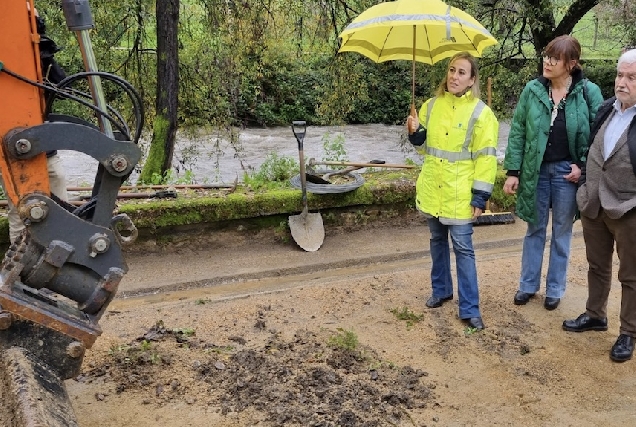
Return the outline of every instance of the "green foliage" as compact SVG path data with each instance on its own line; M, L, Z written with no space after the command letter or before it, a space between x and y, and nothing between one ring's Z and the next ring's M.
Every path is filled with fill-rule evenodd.
M204 352L208 353L221 354L230 354L235 348L232 346L211 346L213 347L209 347L205 348Z
M318 98L319 104L317 113L321 124L349 124L372 123L395 124L403 122L408 112L411 101L411 63L407 61L394 61L378 64L355 53L344 53L332 59L328 66L328 72L325 84L319 88ZM415 100L417 106L432 93L431 86L437 86L438 80L431 84L431 78L428 74L432 66L417 63L417 70Z
M216 0L181 0L179 27L179 124L180 128L206 127L232 133L244 126L263 126L282 125L301 119L313 125L373 123L403 124L411 102L412 66L411 61L390 61L378 64L356 53L337 54L339 32L360 12L378 2L368 0L330 2L277 0L272 2L220 2ZM573 0L542 2L541 12L511 1L489 2L467 0L449 2L473 14L499 40L499 44L488 49L479 61L484 99L487 77L493 77L492 107L500 120L509 118L524 85L538 74L538 62L530 30L539 12L554 16L555 22L567 15ZM156 93L156 47L155 0L124 0L117 2L96 1L91 4L96 28L90 33L99 69L121 75L133 84L142 95L148 123L152 125L158 142L162 139L165 125L154 110ZM578 22L571 33L581 40L586 75L601 87L604 97L612 96L615 61L621 46L636 41L633 18L636 11L633 2L603 2ZM63 49L55 56L69 74L83 71L84 63L75 35L67 29L58 0L37 0L38 10L47 19L48 33ZM418 108L434 91L446 69L447 60L431 65L416 63L414 102ZM142 183L194 182L193 175L178 178L162 173L163 150L159 143L145 155L141 179ZM130 107L117 89L106 84L105 89L106 100L127 118ZM58 101L56 111L75 115L95 122L90 112L66 101ZM279 187L287 178L273 179L255 174L252 188ZM334 146L326 156L343 160L347 155ZM238 153L241 148L238 138L231 137L231 145ZM497 4L496 14L485 3Z
M480 69L480 88L483 100L487 102L487 85L488 77L492 78L491 99L492 97L491 107L496 114L499 120L511 118L514 108L521 93L526 83L531 80L537 77L537 62L533 60L516 59L512 59L502 63L485 66Z
M497 207L499 211L514 211L516 203L516 195L512 195L506 194L503 190L503 186L507 178L507 177L501 165L498 165L498 169L492 194L490 199L493 204Z
M357 336L354 332L346 330L342 328L337 328L338 332L334 335L330 336L327 343L330 347L342 349L346 350L351 351L355 350L359 344Z
M154 348L153 343L147 340L142 340L141 342L135 343L132 345L126 344L114 345L110 347L108 354L113 358L121 363L133 365L144 363L158 364L161 360L161 358Z
M418 315L413 312L407 307L404 307L401 309L394 308L389 311L399 320L406 321L407 327L409 329L416 323L422 320L424 316L422 315Z
M193 172L190 170L186 170L183 176L179 177L172 169L167 171L163 174L153 172L149 180L144 180L140 178L139 183L143 185L159 185L178 184L183 185L194 184L196 183L196 179Z
M126 352L130 349L130 346L126 344L120 344L118 345L112 345L109 349L108 353L111 357L112 356L119 353Z
M168 133L169 122L164 116L156 116L155 120L153 136L148 155L139 178L141 183L147 183L167 172L162 170L167 153L165 151L165 143Z
M607 99L614 96L614 87L616 72L617 58L610 60L600 60L586 61L583 68L586 76L589 80L597 84L600 88L604 98Z
M290 234L288 222L286 219L285 221L278 222L280 223L274 228L274 233L277 238L281 241L286 243L290 241Z
M464 334L465 336L469 336L479 332L479 329L470 326L466 326L464 330Z
M298 162L293 158L284 155L280 156L276 153L269 153L257 172L250 174L246 173L243 180L250 188L256 191L258 190L284 188L289 187L289 179L297 173L299 168Z
M356 53L334 54L338 44L336 36L355 15L376 2L362 0L343 3L281 0L267 3L248 1L238 4L206 0L182 0L179 27L180 91L179 126L283 125L300 118L314 125L372 123L403 124L411 100L411 61L390 61L378 64ZM114 3L93 1L92 8L97 28L91 34L99 68L120 74L138 88L144 99L148 118L153 120L156 79L155 58L151 53L156 48L155 19L155 2L151 0L124 0ZM472 1L449 2L471 13L495 35L501 44L487 50L480 62L483 85L489 76L494 78L493 108L502 117L507 116L524 84L537 73L528 23L533 17L533 9L520 11L518 5L505 3L493 14L483 3ZM621 46L633 39L634 6L607 3L584 16L572 33L582 41L584 59L599 57L607 53L614 61ZM56 55L70 74L83 70L83 61L74 34L67 29L57 0L38 0L38 9L48 22L48 33L64 49ZM445 71L446 60L434 65L417 63L415 69L415 102L417 107L432 94ZM592 64L588 61L587 70L591 79L600 83L605 96L611 95L606 63ZM569 0L558 0L551 3L555 19L562 19L573 2ZM119 96L106 90L108 98L115 100ZM147 182L152 176L153 170L143 177Z
M348 161L345 146L344 147L345 139L344 134L339 133L333 137L327 132L323 135L322 140L324 153L323 160L326 161L340 162L344 162Z
M315 105L316 93L315 89L325 77L324 67L312 63L307 64L284 55L279 51L275 51L264 57L258 78L253 84L258 86L258 91L252 100L252 104L245 113L246 122L255 122L261 125L283 125L288 124L295 120L305 120L310 123L316 122Z
M173 329L173 333L177 334L178 335L182 335L186 337L190 337L195 335L195 329L193 328L188 327L184 328L177 328Z

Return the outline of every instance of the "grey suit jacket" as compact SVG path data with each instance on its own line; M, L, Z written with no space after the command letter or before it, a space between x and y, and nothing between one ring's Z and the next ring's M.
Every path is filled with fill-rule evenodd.
M593 219L597 217L601 207L611 219L618 219L636 206L636 176L630 159L629 148L627 143L628 127L618 140L616 146L606 161L603 157L604 147L603 141L607 125L616 112L612 112L607 118L596 135L590 146L586 166L586 182L577 190L577 204L582 215Z

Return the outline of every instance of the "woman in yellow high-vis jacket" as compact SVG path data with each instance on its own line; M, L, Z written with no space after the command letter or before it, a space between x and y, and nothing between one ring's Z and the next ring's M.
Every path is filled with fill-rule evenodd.
M449 62L446 75L438 88L436 96L426 101L420 110L419 117L408 116L407 123L410 142L419 147L425 158L416 185L416 202L418 209L426 215L431 235L430 250L433 265L431 271L432 295L426 302L427 307L436 308L453 298L453 287L450 264L449 233L453 244L456 261L459 303L459 317L472 327L480 330L484 328L479 306L478 282L472 238L474 220L481 215L492 192L497 168L496 150L498 135L498 122L491 109L479 99L479 75L475 58L466 51L455 55Z

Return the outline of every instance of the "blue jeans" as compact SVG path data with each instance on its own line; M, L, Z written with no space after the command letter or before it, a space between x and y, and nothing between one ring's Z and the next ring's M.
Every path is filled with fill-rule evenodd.
M441 298L451 297L453 293L453 287L450 262L450 253L448 236L450 231L456 261L459 301L459 318L464 319L480 317L478 285L474 251L472 241L473 227L472 223L457 225L444 225L436 218L428 218L428 224L431 235L430 242L430 251L432 259L431 279L434 297Z
M565 292L573 223L577 208L576 201L577 185L566 180L563 176L569 174L571 169L569 161L544 162L541 166L536 192L536 202L537 224L528 223L527 231L523 243L523 247L520 286L519 290L526 293L533 294L539 290L546 237L546 232L550 208L552 209L552 234L550 246L549 264L546 281L546 297L562 298Z

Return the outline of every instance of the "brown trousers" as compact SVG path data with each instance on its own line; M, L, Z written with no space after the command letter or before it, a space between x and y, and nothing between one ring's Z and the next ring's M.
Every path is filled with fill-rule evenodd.
M602 209L595 220L582 215L583 234L586 247L586 253L589 266L588 275L588 298L586 306L586 311L589 316L595 318L607 318L607 303L612 281L612 266L614 245L616 241L616 249L619 260L618 278L621 283L622 291L620 317L620 333L636 337L636 209L632 210L619 219L610 219Z

